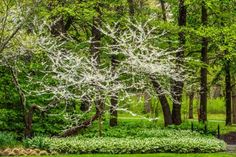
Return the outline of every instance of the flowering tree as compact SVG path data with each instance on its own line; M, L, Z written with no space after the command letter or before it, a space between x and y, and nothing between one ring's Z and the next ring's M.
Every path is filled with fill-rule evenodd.
M20 107L24 116L22 118L24 122L26 130L25 131L25 136L27 131L30 126L28 125L32 119L31 119L27 116L26 115L27 110L26 109L24 92L20 86L18 78L18 74L17 70L15 66L19 58L17 57L22 56L22 52L24 51L23 55L25 56L26 54L24 50L20 49L18 49L19 44L22 44L18 41L22 41L22 37L26 37L24 34L28 32L24 29L28 23L29 19L30 19L34 16L35 10L38 6L38 5L41 1L42 0L30 1L18 1L13 3L12 1L3 0L0 3L1 10L0 15L0 59L0 66L2 67L6 67L9 71L12 77L13 83L19 95L20 99ZM37 106L32 106L32 107L29 111L29 113L33 111L33 110L37 108ZM20 54L17 52L21 52Z
M123 31L116 27L106 26L106 28L100 30L105 34L114 40L114 44L108 44L105 48L109 54L116 55L122 55L124 59L120 62L120 66L124 67L127 74L131 74L134 76L141 76L143 83L147 85L146 90L152 91L153 88L150 86L153 86L158 96L162 106L165 121L165 125L172 124L172 120L170 108L168 102L166 95L170 97L174 102L180 101L173 98L176 97L172 91L171 95L169 91L170 87L170 81L183 81L187 75L183 60L180 62L183 64L176 64L176 57L173 55L177 53L182 49L171 50L161 48L161 45L167 41L162 38L165 34L165 31L161 31L154 27L150 26L150 20L143 24L138 22L134 23L130 21L129 22L128 28ZM176 66L178 66L178 71L176 70Z
M165 41L161 38L166 33L160 31L156 28L151 26L150 21L143 23L129 21L127 25L126 29L122 30L116 26L112 27L108 25L103 28L98 28L100 31L115 42L110 43L108 42L104 45L95 49L99 49L108 56L116 56L116 65L115 67L106 63L102 63L98 64L97 59L89 55L90 50L87 43L82 43L84 48L77 49L75 45L79 46L74 40L67 36L53 37L50 33L50 26L45 21L41 21L35 17L31 24L34 28L27 35L26 30L19 31L22 35L17 36L17 43L15 47L17 53L8 53L3 56L1 60L2 65L10 67L14 83L19 93L22 106L24 110L26 129L26 136L30 136L32 128L32 118L34 110L38 110L41 112L46 112L55 107L62 105L62 101L78 100L89 103L89 108L86 113L95 110L95 114L91 117L83 122L79 122L77 118L73 119L73 125L66 129L61 136L68 136L76 134L82 129L88 127L106 111L106 106L110 106L110 102L106 101L109 98L116 96L118 92L124 98L129 97L139 91L145 91L153 94L157 94L161 102L165 118L165 122L168 121L170 111L166 95L170 96L169 87L169 80L184 80L184 67L180 67L178 72L175 69L176 64L173 62L177 59L172 55L181 49L174 50L162 49L160 45ZM37 60L38 66L32 69L27 69L25 62L25 58L29 58L29 62L33 62L32 56L40 56L41 59ZM45 98L46 104L42 105L38 104L29 104L26 99L33 96ZM121 110L134 114L123 106L115 106L114 110ZM20 82L18 77L25 77L27 84ZM92 39L91 42L97 42ZM70 44L74 46L69 48ZM67 107L67 103L63 104Z

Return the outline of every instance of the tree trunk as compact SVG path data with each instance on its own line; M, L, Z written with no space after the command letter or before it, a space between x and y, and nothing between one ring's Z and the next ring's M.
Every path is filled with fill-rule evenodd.
M128 0L129 10L129 14L132 19L135 14L135 7L134 0Z
M202 63L204 64L206 64L201 67L201 80L200 97L200 110L199 121L204 122L204 124L207 120L207 85L207 70L206 66L208 63L208 59L207 55L208 51L208 39L205 37L203 37L202 42L201 59ZM202 13L201 17L203 26L207 26L208 16L207 10L206 6L205 1L202 1Z
M69 16L67 17L62 15L51 17L53 18L51 19L56 21L51 25L51 34L55 36L65 35L71 26L73 22L73 17ZM53 6L53 5L51 1L48 6L48 10L51 11L53 10L53 7L57 7L58 6ZM60 4L63 8L65 6L66 2L64 1L59 1L59 4L56 4L59 6ZM59 19L57 18L60 17ZM59 20L56 20L57 19Z
M161 85L154 79L156 78L150 78L153 85L153 87L154 87L160 101L162 107L164 118L164 120L165 126L172 125L172 119L170 107L167 99L165 95L164 96L164 92L161 87Z
M32 105L29 110L27 114L28 115L25 115L26 122L26 126L24 132L25 139L26 138L31 138L33 136L32 133L32 124L34 111L37 110L41 111L40 107L36 105Z
M98 29L102 24L101 17L102 15L100 9L100 5L99 5L94 9L97 11L98 15L93 17L93 24L91 30L92 35L92 39L90 47L91 57L96 60L96 66L99 67L100 59L100 49L101 33ZM92 124L92 122L98 119L99 119L99 134L101 134L102 116L102 115L104 111L104 102L103 102L100 100L95 100L96 110L96 111L95 115L90 118L89 119L74 127L68 129L60 135L63 137L72 136L77 134L83 129L84 129L88 127Z
M226 125L230 125L232 124L231 105L231 82L230 67L230 61L226 59L225 64L225 93L226 91L225 95L226 115ZM226 50L225 53L227 54Z
M113 127L118 125L118 113L117 109L118 105L118 93L112 93L112 96L110 102L111 102L110 111L110 127ZM117 67L119 63L117 55L111 55L111 64L112 72L113 72L112 74L114 77L116 68ZM123 17L123 15L122 10L123 10L121 6L117 6L115 10L119 16L119 17ZM114 45L118 44L117 43L116 40L113 40ZM114 51L117 49L113 48ZM129 15L132 16L134 15Z
M163 21L165 21L166 23L167 19L166 10L165 4L165 0L160 0L160 2L162 10L162 15Z
M193 119L193 104L194 96L194 92L190 92L189 95L189 119Z
M101 114L100 112L97 108L96 111L95 115L90 118L79 125L68 129L61 134L62 137L66 137L76 135L82 130L89 127L92 123L92 122L96 120L100 117L101 117L102 112Z
M112 127L117 126L118 122L117 118L118 119L117 105L118 103L117 93L115 96L112 96L111 100L110 115L110 126Z
M16 88L19 95L20 101L20 106L22 114L22 120L24 124L25 130L28 128L27 116L26 114L27 110L26 105L26 99L23 91L20 86L18 79L18 75L16 71L13 67L9 67L10 69L13 81L14 86L15 84L15 88ZM24 131L24 136L27 137L29 133L25 132Z
M115 95L112 95L111 99L110 114L110 127L113 127L118 125L118 113L117 109L118 105L118 93L112 93ZM116 59L116 56L114 55L112 55L111 61L111 65L113 70L111 71L115 71L115 69L118 63ZM114 75L114 74L115 73L111 74Z
M152 108L150 100L151 99L150 95L146 92L144 93L143 94L144 98L143 96L144 100L144 110L145 114L150 113L152 112Z
M235 124L236 124L236 88L235 84L236 82L234 76L233 79L233 83L234 85L232 87L232 110L233 114L232 112L233 116L232 123Z
M173 122L175 125L179 125L182 123L181 116L181 110L182 96L184 83L181 81L172 80L172 86L171 90L172 96L174 100L173 103L172 118ZM184 45L185 47L186 38L185 40L185 35L184 31L180 31L182 32L179 32L179 44L181 48L182 46L182 50L177 52L176 55L176 64L178 68L178 65L183 63L184 54L185 50ZM181 28L182 27L186 26L186 19L187 13L185 4L185 0L179 0L179 13L178 24ZM177 68L176 70L178 70Z
M98 8L96 9L99 14L98 16L94 16L93 19L93 24L91 32L92 32L92 38L91 45L90 50L91 48L91 54L94 59L96 59L97 63L98 66L100 61L100 57L99 53L100 53L99 47L100 49L101 33L97 28L101 27L102 23L101 25L101 18L100 9Z
M110 114L110 126L113 127L118 125L118 113L117 109L118 105L118 93L113 93L112 97L111 98ZM111 59L111 65L113 70L111 71L115 71L115 69L118 63L116 59L116 57L114 54ZM114 75L114 74L115 73L111 74Z

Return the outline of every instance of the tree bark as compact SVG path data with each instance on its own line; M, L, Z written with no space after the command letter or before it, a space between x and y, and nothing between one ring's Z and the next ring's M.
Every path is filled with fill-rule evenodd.
M32 105L29 110L27 114L28 115L25 115L26 122L26 126L24 132L24 134L25 138L29 138L33 137L32 132L32 124L34 111L37 110L41 111L41 108L40 107L36 105Z
M72 16L68 16L65 20L65 16L61 16L60 19L59 19L54 23L51 25L51 34L55 36L65 35L71 26L72 26L73 22L73 18ZM53 7L51 3L53 2L50 2L48 6L48 10L50 11L54 8L51 7ZM67 3L64 1L59 1L59 4L57 5L61 5L63 6ZM57 19L58 17L59 16L54 16L53 19Z
M165 21L166 23L167 19L166 10L165 4L165 0L160 0L160 2L162 10L162 15L163 21Z
M99 29L102 25L102 13L100 9L101 4L98 1L97 7L96 5L95 9L98 14L98 15L93 17L93 23L91 33L92 31L92 37L91 48L90 46L92 58L96 60L96 65L99 69L100 60L100 56L101 38L101 33ZM105 107L104 102L103 102L100 100L95 100L96 109L97 110L95 111L99 113L97 119L98 117L99 129L99 135L102 136L102 117ZM96 118L95 115L94 118Z
M231 107L231 82L230 67L230 61L226 59L225 64L225 93L226 91L225 96L225 101L226 105L225 103L226 109L226 125L231 125L232 123ZM227 54L226 50L225 53Z
M91 48L91 54L94 59L96 59L97 63L97 66L100 62L100 54L99 56L100 50L99 51L100 46L101 36L101 32L97 29L102 26L101 21L101 15L99 7L96 8L96 9L99 14L98 16L94 16L93 19L93 23L91 32L92 34L92 38L91 45L90 50Z
M132 19L135 14L135 7L134 0L128 0L129 10L129 14Z
M173 99L174 99L173 104L172 116L172 120L175 125L179 125L182 123L181 116L181 110L182 96L184 83L181 81L172 80L172 86L171 91ZM182 46L182 50L177 52L176 55L176 64L178 67L178 65L183 63L184 54L185 50L184 45L185 47L186 38L185 40L185 35L184 31L180 31L182 32L179 32L179 44L181 48ZM179 0L179 13L178 24L181 28L182 27L186 26L186 20L187 12L185 4L185 0Z
M206 66L208 63L208 55L207 57L208 49L208 39L205 37L203 37L202 40L201 58L202 63L204 64L201 68L201 80L200 97L200 110L199 121L205 123L207 120L207 90L208 92L207 85L207 70ZM207 10L206 6L205 1L202 1L202 13L201 18L203 26L207 26L208 16Z
M153 87L154 87L160 101L162 107L164 118L164 120L165 126L172 125L172 119L170 107L167 99L165 95L163 90L162 89L160 84L158 84L160 83L156 81L155 78L150 78L153 85Z
M231 118L233 118L232 121L233 124L236 124L236 88L235 84L236 82L234 76L233 79L233 83L234 85L232 87L232 109L233 115L232 113L233 117Z
M118 99L116 95L114 96L112 96L111 100L110 115L110 126L113 127L118 125L118 113L117 109Z
M111 98L110 115L110 127L113 127L118 125L118 113L117 109L118 105L118 93L113 93L113 96ZM115 69L118 63L116 59L116 56L114 55L112 55L111 62L112 66L111 64L113 70L111 71L115 71Z
M99 67L100 61L100 49L101 33L98 29L102 24L101 17L102 15L100 9L100 4L96 5L95 9L98 14L98 15L93 17L93 24L91 30L92 35L92 39L90 47L91 57L96 60L96 66ZM68 129L61 134L62 137L72 136L77 134L82 130L89 127L92 123L94 121L98 119L99 119L99 134L101 134L101 125L102 117L104 110L104 102L103 102L100 100L95 100L95 102L96 112L94 116L83 122L81 124L74 127ZM86 106L81 106L82 108L86 108ZM81 105L83 105L82 103Z
M113 127L118 125L118 113L117 109L118 105L118 93L116 92L117 93L112 93L111 99L110 102L111 103L110 110L110 127ZM111 62L112 74L114 77L116 68L117 67L119 63L117 55L111 55ZM118 15L122 17L123 16L122 14L122 10L121 6L117 6L115 10L116 11ZM114 39L113 42L115 46L117 43ZM113 50L116 50L114 47Z
M163 92L159 83L153 79L151 79L152 81L153 86L154 86L162 107L164 118L165 126L172 125L173 123L172 116L170 108L168 101L166 97L162 92ZM163 21L167 22L166 10L165 6L165 2L164 0L160 0L161 5L162 9L162 15ZM171 46L170 44L169 42L169 46Z
M66 137L76 135L82 130L89 127L92 123L92 122L96 120L100 117L101 117L101 113L102 114L97 108L96 111L95 115L90 118L79 125L68 129L61 134L62 137Z
M190 92L189 95L189 119L193 119L194 118L193 115L193 104L194 96L194 92Z
M11 73L13 81L14 86L15 84L15 88L16 88L19 95L20 101L20 106L22 114L22 117L21 117L24 124L25 129L25 131L28 126L27 118L26 114L27 110L26 105L26 99L23 91L20 86L18 79L18 74L17 74L15 69L13 67L9 66ZM29 133L24 132L24 136L27 137L27 134Z

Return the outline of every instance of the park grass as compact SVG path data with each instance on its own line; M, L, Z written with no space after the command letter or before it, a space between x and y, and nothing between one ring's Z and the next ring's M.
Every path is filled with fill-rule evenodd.
M235 157L236 155L236 154L230 153L218 153L202 154L183 154L167 153L161 153L157 154L124 154L120 155L104 154L86 154L70 155L56 155L50 157L76 157L76 156L83 157ZM43 157L49 157L51 156L40 156Z
M226 126L225 123L225 114L213 114L209 113L208 116L207 126L209 131L214 132L214 131L217 132L218 124L220 127L220 133L222 134L226 134L230 132L235 132L236 130L236 124L234 124L230 126ZM161 113L160 115L156 121L148 121L148 120L141 117L137 117L127 114L119 114L119 116L118 121L122 123L135 123L142 124L147 126L147 125L155 127L164 127L163 120L164 122L163 117ZM198 119L197 114L194 114L194 119L187 119L183 117L183 123L179 126L177 126L178 128L183 129L191 129L191 123L193 122L195 128L198 127L198 128L202 127L203 128L204 126L198 122ZM143 117L148 117L144 115L143 115Z

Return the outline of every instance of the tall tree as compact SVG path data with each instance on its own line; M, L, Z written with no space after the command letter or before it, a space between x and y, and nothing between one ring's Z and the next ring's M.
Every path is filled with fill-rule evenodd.
M181 116L181 108L182 98L183 88L184 84L183 81L172 81L172 96L174 100L173 102L172 119L174 124L177 125L181 124L182 123ZM179 33L179 44L181 48L181 51L178 51L176 54L176 63L177 69L179 65L183 63L184 56L185 50L185 41L186 43L185 33L182 29ZM179 0L179 11L178 24L181 29L185 26L186 26L186 21L187 11L185 3L185 0Z
M91 32L92 32L91 52L92 58L93 58L97 61L96 62L98 68L100 63L100 59L101 53L100 55L101 39L101 33L99 29L102 25L102 17L101 19L102 13L100 9L101 5L99 2L98 2L95 7L95 9L98 14L98 15L93 17L93 23ZM104 102L100 101L101 100L96 100L95 103L96 110L96 114L98 114L99 126L99 136L102 136L102 116L104 111L105 105L104 107Z
M163 90L161 86L157 80L151 78L152 82L153 85L157 94L161 104L164 117L164 122L165 126L171 125L173 124L172 115L169 102L168 101L168 100L164 93L163 95ZM164 0L160 0L161 7L162 13L162 18L164 22L167 22L167 17L166 2Z
M232 91L231 82L231 73L230 69L231 65L231 57L228 57L228 55L230 55L228 44L226 40L227 37L224 31L223 31L227 26L226 20L224 14L221 14L220 22L221 28L221 44L225 47L223 52L224 56L223 63L224 63L225 79L225 98L226 116L226 125L231 125L232 123L232 116L231 112L232 108L231 105L232 105L231 89ZM220 11L223 13L225 13L228 8L230 3L227 3L231 1L225 2L221 1L220 4Z
M165 126L172 125L173 123L172 119L170 106L167 98L165 95L163 90L160 84L156 79L157 78L154 78L150 77L153 87L154 87L157 94L160 102L161 104L162 109L164 117L164 122Z
M225 73L225 98L226 114L226 125L231 125L232 123L231 107L231 81L230 66L230 60L226 58L224 63ZM226 56L228 52L226 51L228 50L225 50L225 54Z
M236 124L236 86L235 82L236 84L235 77L233 77L232 80L233 85L232 86L232 110L233 114L232 121L233 124Z
M117 109L118 105L118 93L113 93L111 99L110 114L110 126L113 127L118 125L118 113ZM114 55L112 55L111 58L112 69L114 69L111 71L115 71L115 69L118 63L117 61L117 57Z
M208 56L207 58L208 52L208 39L207 37L203 37L202 40L201 58L201 60L203 65L201 68L201 75L200 80L201 78L200 89L200 110L199 121L206 122L207 120L207 67L206 67L208 63ZM203 0L201 6L201 18L202 24L205 28L207 26L208 18L208 14L207 9L206 2Z
M91 33L92 38L90 47L91 59L92 57L94 61L95 60L96 65L94 66L99 67L100 61L100 56L101 38L102 38L101 33L99 29L102 25L102 19L101 4L98 2L97 2L94 7L94 11L95 10L97 14L93 16L92 20ZM92 122L98 119L99 121L99 134L101 137L102 121L102 116L104 111L104 107L105 107L103 102L99 100L95 100L95 105L96 111L94 115L90 118L81 123L81 124L74 127L70 128L63 132L61 136L65 137L75 135L79 133L79 131L90 126Z

